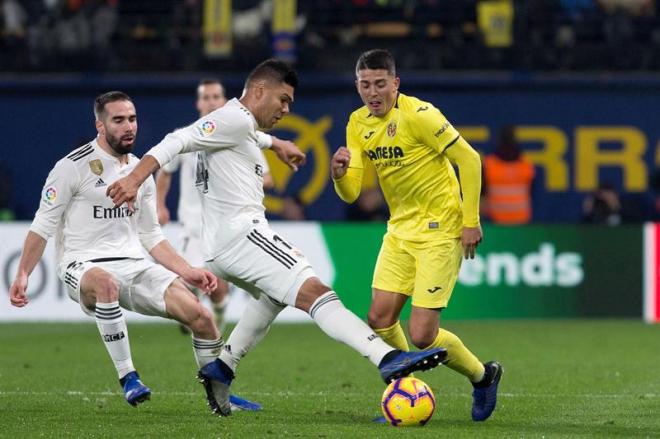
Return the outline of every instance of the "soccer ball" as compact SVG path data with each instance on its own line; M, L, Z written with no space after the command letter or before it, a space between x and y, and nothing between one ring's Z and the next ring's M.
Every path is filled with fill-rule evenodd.
M428 385L419 379L412 377L405 377L396 380L390 383L383 393L381 407L386 420L393 426L425 425L431 418L436 405L434 394Z

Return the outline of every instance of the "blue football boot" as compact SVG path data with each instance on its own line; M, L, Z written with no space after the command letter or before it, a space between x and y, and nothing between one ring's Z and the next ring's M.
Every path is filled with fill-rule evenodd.
M199 381L204 387L206 394L207 402L213 413L222 416L230 416L232 412L230 400L230 386L234 376L233 371L223 362L219 358L204 366L199 370L198 377Z
M201 368L198 374L198 379L203 385L205 389L207 397L207 403L210 407L213 413L222 416L228 416L237 411L259 411L263 407L259 404L230 394L229 389L234 376L233 371L223 362L219 358Z
M442 348L434 348L429 350L410 352L400 351L398 350L388 353L379 365L380 374L385 383L389 383L394 380L408 375L415 371L422 371L432 369L445 360L447 355L446 349Z
M473 384L474 389L472 394L473 398L473 402L471 414L473 421L484 421L490 417L496 406L498 385L501 379L503 371L501 364L495 361L491 361L484 364L485 370L485 375L481 382Z
M138 404L150 399L151 391L149 388L142 383L137 372L133 371L124 376L119 381L124 391L125 397L128 403L133 406L137 406Z
M229 399L232 412L243 411L261 411L262 407L259 403L253 402L242 398L235 395L230 395Z

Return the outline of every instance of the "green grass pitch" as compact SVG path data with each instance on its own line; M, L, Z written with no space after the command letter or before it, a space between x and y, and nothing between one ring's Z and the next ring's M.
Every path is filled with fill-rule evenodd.
M456 333L482 360L499 359L505 368L496 411L484 424L470 421L471 388L464 378L444 367L416 375L432 386L438 402L434 417L426 427L400 428L373 424L369 421L380 412L380 395L384 388L373 365L346 347L331 340L312 325L276 325L262 343L242 361L233 388L237 394L263 403L264 411L257 413L239 413L229 418L215 418L207 409L201 387L194 378L196 372L190 343L173 324L129 324L134 361L143 379L153 390L152 400L134 409L124 401L112 366L94 324L0 324L0 437L18 438L27 437L168 437L197 438L223 437L277 438L300 437L328 438L447 437L453 438L660 437L660 325L649 326L637 321L562 320L558 321L448 321L446 327Z

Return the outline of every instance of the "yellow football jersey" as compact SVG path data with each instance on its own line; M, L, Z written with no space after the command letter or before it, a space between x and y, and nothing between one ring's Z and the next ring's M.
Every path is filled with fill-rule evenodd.
M416 241L422 241L460 237L463 225L460 189L454 168L444 153L446 149L459 140L459 134L439 110L429 103L400 93L394 106L384 117L373 117L365 105L351 114L347 128L347 146L351 153L349 168L362 169L366 161L370 161L376 169L381 187L391 214L388 224L388 232L401 239Z

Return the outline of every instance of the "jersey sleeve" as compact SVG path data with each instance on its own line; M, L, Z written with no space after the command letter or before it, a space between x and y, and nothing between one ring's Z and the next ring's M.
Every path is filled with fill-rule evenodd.
M252 121L239 111L216 111L202 118L190 125L170 133L158 144L150 149L147 153L155 158L161 167L173 159L178 154L194 151L223 149L238 145L250 133Z
M156 205L156 188L153 176L150 176L142 186L141 190L140 203L137 221L138 234L141 244L148 252L165 238L162 232L158 219Z
M64 213L72 198L78 190L80 185L80 176L73 162L67 159L61 159L50 172L42 190L39 208L30 227L30 231L40 235L43 239L48 240L56 231L62 219Z
M481 188L481 173L482 169L480 155L460 136L455 143L445 150L446 157L452 162L458 166L462 196L463 196L462 212L463 214L463 226L468 227L478 227L480 223L479 212L479 207Z
M426 110L416 112L412 120L412 128L420 143L427 145L441 154L460 137L459 133L438 109L431 104L425 103L428 108Z
M271 147L273 142L272 137L270 135L260 131L256 132L258 147L261 149L267 149Z
M363 169L357 168L351 168L349 167L345 175L339 179L333 180L335 191L342 200L348 203L353 203L358 197L360 193L362 183Z
M351 154L351 159L346 174L340 179L333 180L335 191L342 200L348 203L354 202L360 194L364 169L362 156L363 152L362 146L359 142L359 137L354 117L352 115L346 129L346 138L347 148Z
M346 146L351 154L351 160L349 166L351 168L363 169L363 149L359 139L358 127L354 117L352 115L346 128Z
M165 166L174 159L177 155L187 151L191 151L193 140L192 131L191 126L185 128L179 129L171 133L167 134L163 140L149 150L145 155L150 155L156 159L161 167Z
M181 155L176 155L172 160L162 166L161 169L166 172L172 174L178 171L181 165Z

